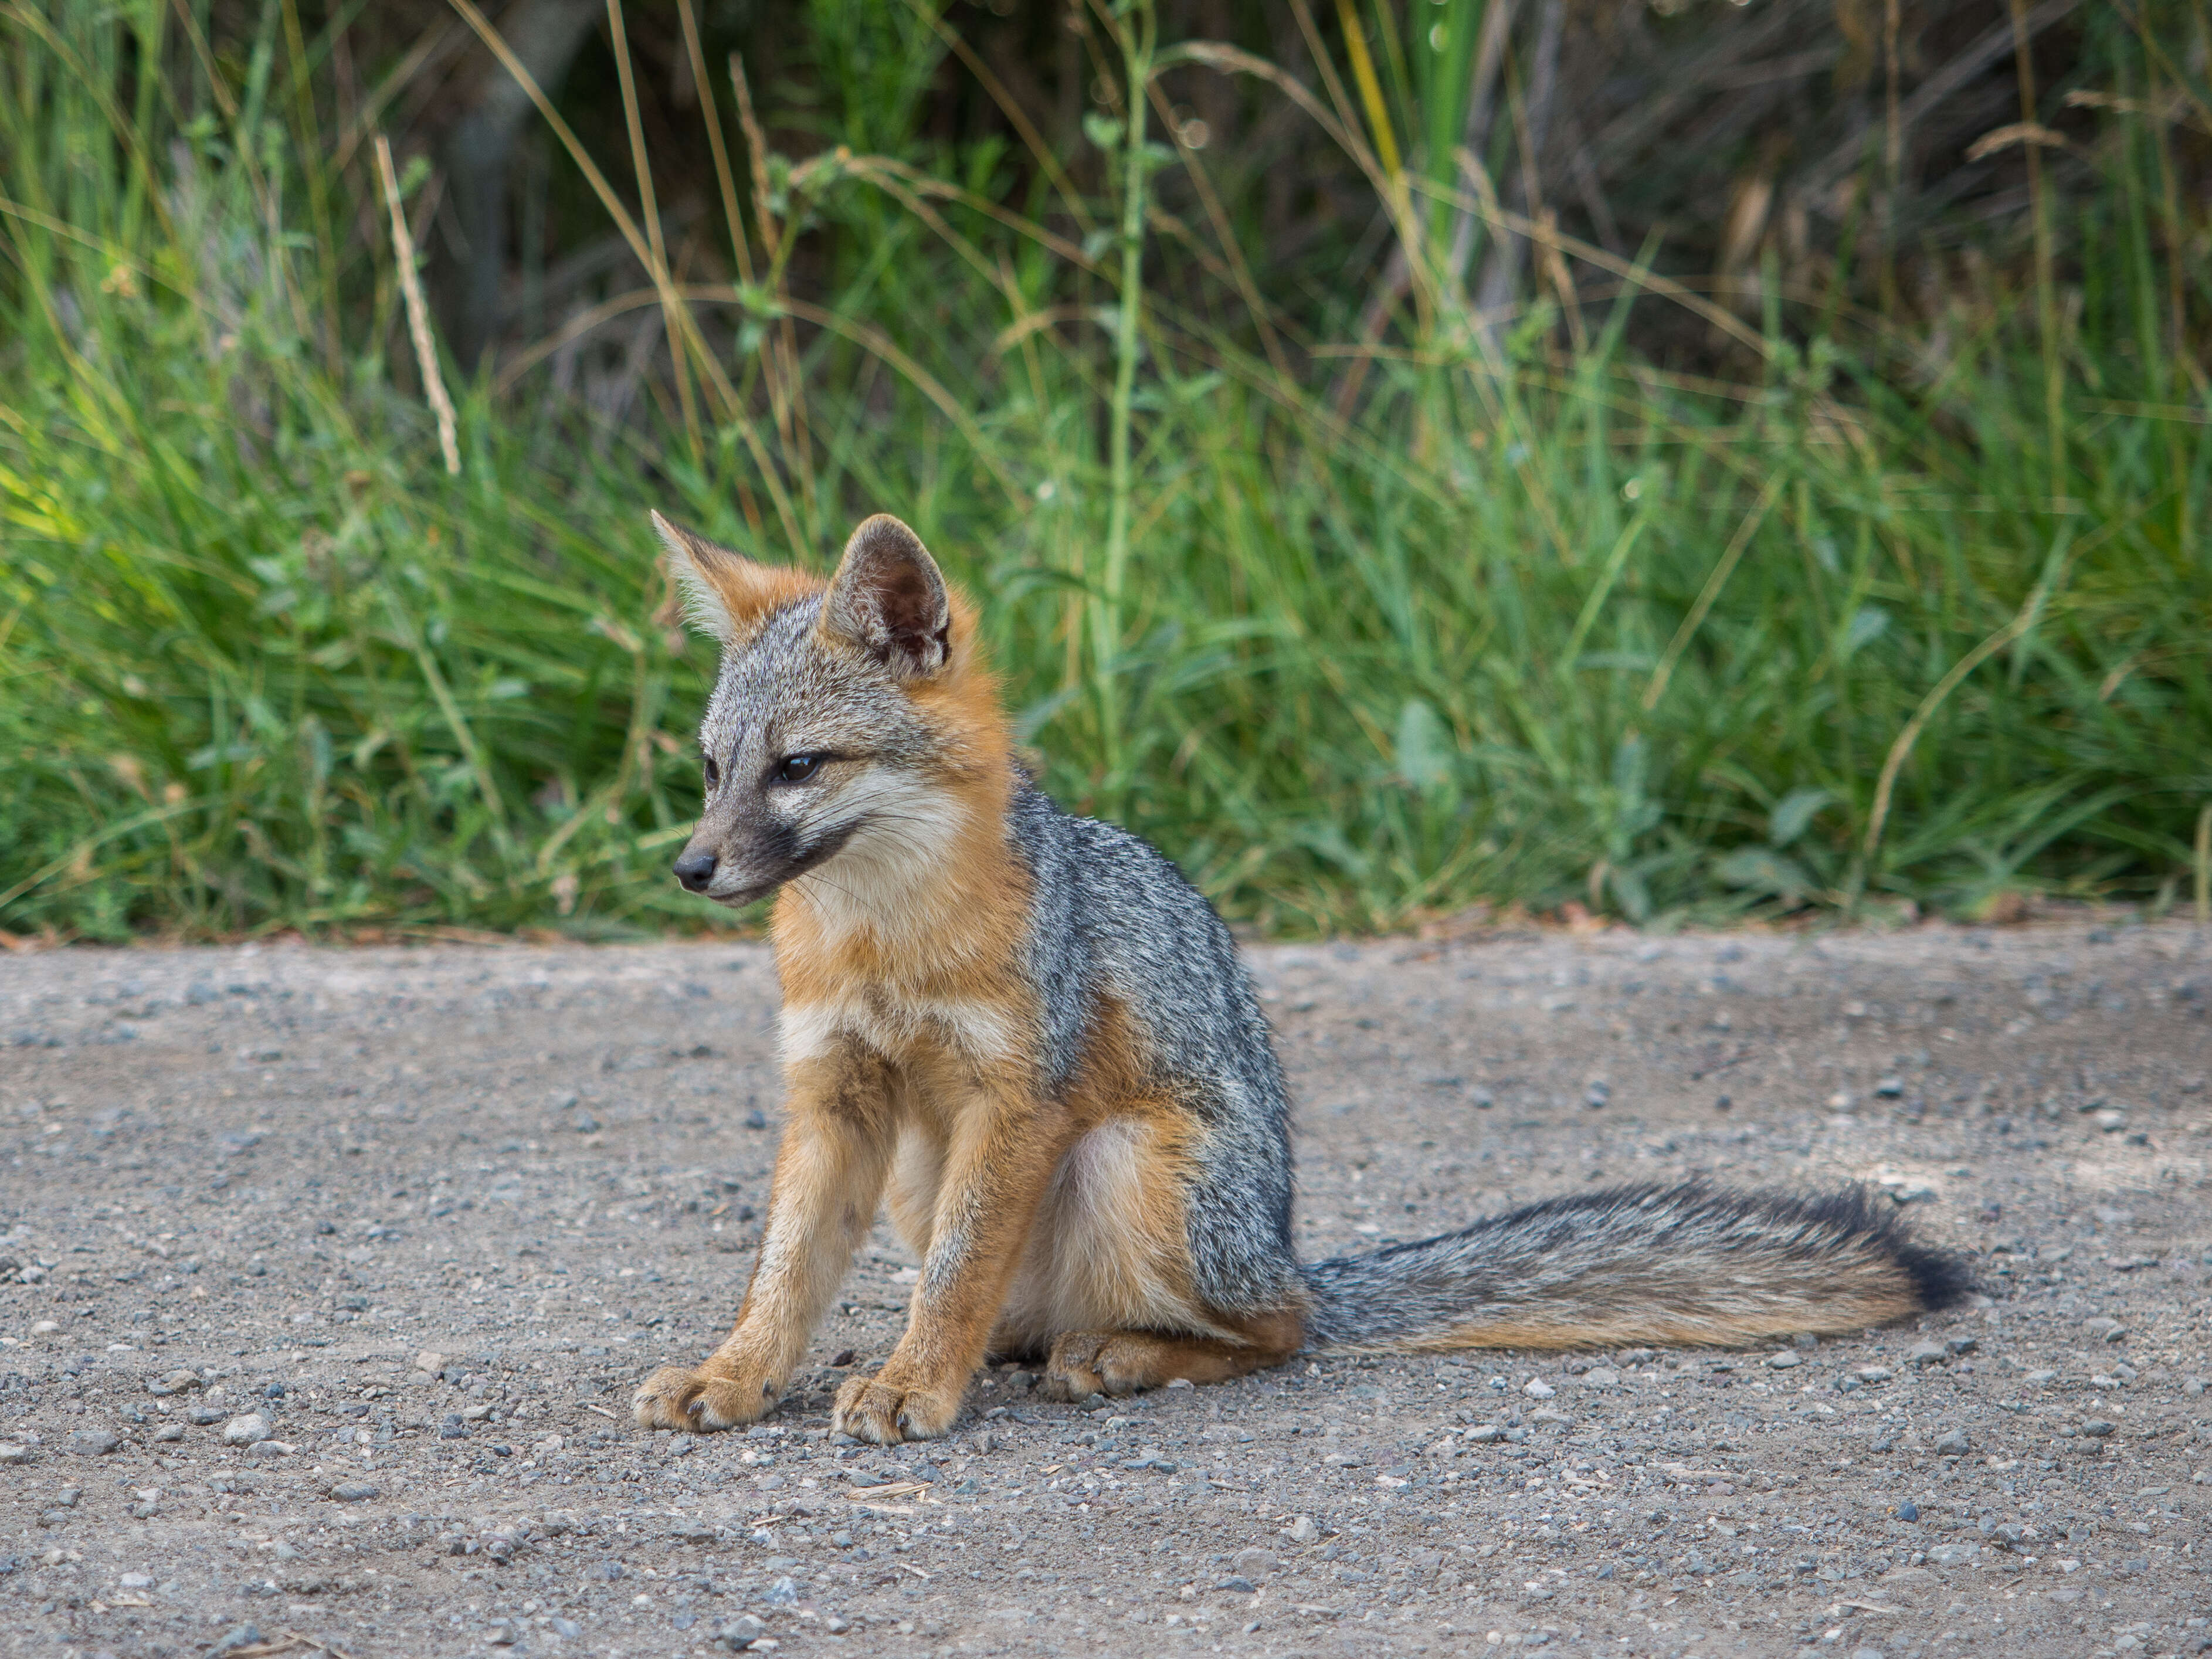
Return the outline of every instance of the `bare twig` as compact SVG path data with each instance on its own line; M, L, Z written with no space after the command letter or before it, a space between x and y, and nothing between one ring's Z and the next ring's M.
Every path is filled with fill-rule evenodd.
M1924 81L1902 102L1893 123L1887 123L1886 143L1902 143L1902 136L1940 103L1990 67L2006 52L2065 18L2078 7L2081 0L2045 0L2019 20L2018 30L2010 20L1995 26ZM1858 165L1865 149L1863 138L1855 136L1808 171L1802 189L1817 203L1825 203L1837 185Z
M606 12L640 199L640 210L655 267L667 268L666 244L642 131L641 113L621 0L606 0ZM702 441L685 353L678 346L678 330L671 319L667 330L678 403L688 443L696 462L703 456Z
M1564 24L1565 0L1543 0L1530 62L1529 81L1519 125L1520 176L1516 183L1519 204L1533 218L1541 218L1540 170L1550 122ZM1477 313L1485 318L1504 313L1512 302L1524 246L1522 237L1510 232L1497 237L1485 266L1475 300Z
M769 265L768 281L780 299L788 291L784 273L789 258L788 238L779 231L775 216L769 165L769 150L765 131L757 115L741 56L732 52L728 64L741 128L748 143L757 225ZM799 441L805 429L805 388L799 366L796 334L787 315L779 332L763 342L762 359L774 417L787 464L805 459L811 454ZM793 469L801 478L811 504L811 471L795 463Z
M1898 775L1923 727L1952 691L1978 665L2029 630L2039 621L2063 566L2038 584L2013 619L1960 658L1923 700L1893 742L1880 774L1863 844L1864 856L1869 866L1880 845Z
M440 446L447 474L457 475L462 471L458 448L456 413L444 383L416 264L416 249L407 221L388 138L380 132L374 141L377 164L390 216L397 265L414 349L424 385L424 394L436 420Z
M1095 226L1085 198L1068 175L1054 151L1012 92L955 28L943 20L940 8L929 6L918 0L906 0L910 9L939 35L969 70L1018 133L1042 170L1060 193L1062 205L1087 234Z
M342 173L349 163L362 137L371 131L387 105L406 87L447 41L453 27L451 20L443 20L424 31L404 58L383 78L344 129L332 160L332 171ZM340 30L335 39L343 42L346 35Z
M1479 157L1483 154L1491 123L1493 95L1518 0L1491 0L1485 15L1483 33L1479 42L1461 147ZM1462 283L1474 247L1477 222L1474 213L1462 209L1456 216L1450 250L1449 269L1455 289Z
M1720 330L1764 356L1771 350L1769 342L1736 317L1678 283L1658 275L1597 246L1486 200L1486 179L1475 158L1463 149L1455 155L1462 171L1475 187L1474 195L1417 182L1425 193L1466 204L1493 225L1535 240L1552 241L1563 252L1678 302Z
M1778 469L1773 472L1724 550L1692 607L1667 647L1642 699L1642 706L1648 714L1656 708L1680 660L1789 477L1788 472Z
M709 147L739 279L748 285L755 280L750 248L741 214L732 170L706 63L692 0L679 0L678 10L689 64L699 94Z
M591 156L538 82L471 0L448 0L524 90L580 170L637 259L645 265L658 290L672 295L675 284L665 265L655 260L643 234ZM698 331L696 321L679 301L671 309L670 324L678 327L702 375L714 391L727 419L735 424L758 467L795 556L802 556L806 544L787 492L735 387Z

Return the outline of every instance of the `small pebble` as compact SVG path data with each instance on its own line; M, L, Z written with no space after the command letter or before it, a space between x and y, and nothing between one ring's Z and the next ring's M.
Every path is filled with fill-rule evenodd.
M71 1449L81 1453L97 1455L114 1451L121 1443L119 1436L106 1429L88 1429L73 1431L70 1436Z
M1954 1456L1965 1455L1971 1449L1971 1443L1966 1431L1960 1428L1953 1428L1944 1432L1937 1437L1934 1444L1935 1450L1941 1455Z
M1894 1513L1899 1520L1910 1522L1919 1520L1919 1512L1916 1504L1908 1498L1897 1504Z
M237 1416L225 1425L222 1437L226 1443L238 1445L251 1445L268 1439L272 1432L267 1418L258 1413Z

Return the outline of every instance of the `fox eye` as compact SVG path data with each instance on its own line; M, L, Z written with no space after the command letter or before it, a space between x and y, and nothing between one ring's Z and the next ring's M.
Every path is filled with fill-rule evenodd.
M817 770L823 757L814 754L800 754L786 757L777 764L771 775L778 782L794 784L807 781Z
M703 781L706 790L712 792L718 787L720 780L720 769L714 759L710 756L702 758Z

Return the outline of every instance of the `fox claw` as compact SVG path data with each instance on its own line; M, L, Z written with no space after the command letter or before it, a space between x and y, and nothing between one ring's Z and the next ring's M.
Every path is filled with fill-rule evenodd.
M961 1398L957 1392L947 1396L935 1390L899 1388L874 1378L858 1376L848 1379L839 1390L833 1413L833 1429L862 1440L889 1446L904 1441L940 1437L949 1431L957 1414Z
M1078 1402L1097 1394L1116 1397L1138 1392L1150 1384L1140 1353L1127 1352L1133 1346L1115 1332L1079 1332L1062 1334L1054 1343L1038 1391L1042 1399Z
M638 1390L633 1400L633 1412L641 1428L711 1432L756 1421L776 1404L777 1392L770 1382L750 1387L739 1379L719 1372L670 1366L655 1372Z

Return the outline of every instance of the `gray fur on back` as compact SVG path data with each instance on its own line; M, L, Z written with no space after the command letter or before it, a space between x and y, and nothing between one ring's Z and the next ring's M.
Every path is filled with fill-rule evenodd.
M1268 1029L1233 940L1218 915L1166 858L1138 837L1100 822L1068 816L1024 781L1012 803L1012 836L1035 883L1027 963L1045 1012L1048 1076L1054 1087L1064 1087L1084 1054L1087 1017L1101 995L1119 1000L1145 1036L1158 1082L1175 1095L1203 1129L1196 1188L1186 1196L1196 1291L1221 1312L1263 1312L1304 1299L1291 1243L1291 1163L1287 1096Z

